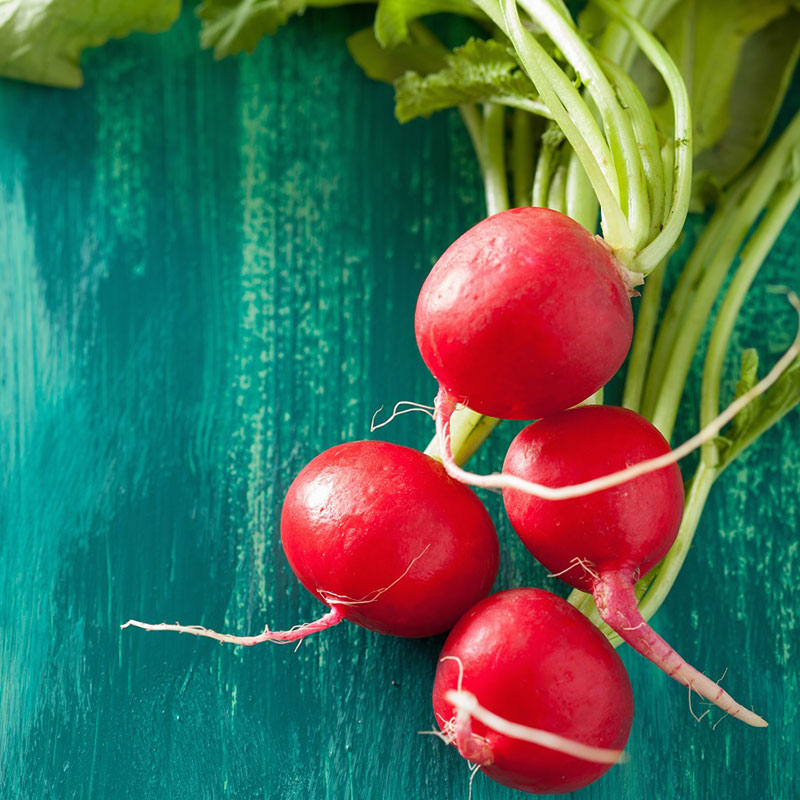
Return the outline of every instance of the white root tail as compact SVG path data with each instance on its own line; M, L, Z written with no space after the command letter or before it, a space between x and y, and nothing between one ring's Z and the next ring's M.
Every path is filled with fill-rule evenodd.
M467 691L450 690L445 693L445 700L453 705L457 711L457 717L474 718L493 730L505 736L534 744L590 762L608 764L613 764L626 760L624 750L610 749L590 746L550 732L515 723L497 715L480 705L475 695Z
M373 432L383 427L388 425L397 417L404 414L415 412L421 412L434 419L435 407L420 404L412 401L398 401L395 405L391 414L386 420L380 423L375 422L378 415L383 409L383 404L378 408L373 415L370 425L370 432ZM401 406L410 406L400 411Z
M329 612L316 620L295 626L285 631L272 631L266 626L262 633L254 636L242 636L219 633L201 626L162 623L154 624L146 623L130 619L120 628L135 627L148 631L169 631L190 634L216 640L220 642L246 646L252 646L263 642L288 643L301 640L307 636L334 626L344 619L341 609L345 607L371 604L392 588L408 574L414 565L431 548L429 543L409 564L402 574L390 584L374 591L361 598L354 598L336 593L318 589L317 593L330 608Z
M594 584L592 592L601 618L639 653L650 660L666 674L723 710L727 714L755 727L767 727L768 723L760 716L738 702L716 682L697 670L681 656L659 635L643 619L637 605L634 590L635 579L631 571L604 572Z
M453 457L450 433L450 419L455 409L456 402L441 387L437 395L435 420L440 452L447 472L455 479L472 486L493 490L514 489L547 500L558 500L576 498L614 487L677 462L712 439L741 411L752 401L770 388L800 354L800 298L791 290L787 295L790 303L798 313L798 331L792 344L764 378L735 400L715 419L683 444L666 454L645 460L626 468L582 483L553 487L525 480L517 476L502 472L488 475L479 475L465 470L456 463Z
M287 643L294 642L304 638L309 635L332 627L342 621L342 614L338 607L333 607L328 613L314 621L297 626L285 631L272 631L267 628L260 634L252 636L241 636L219 633L201 626L160 623L152 624L131 620L120 626L122 629L132 626L148 631L170 631L190 634L213 639L222 643L250 646L264 642Z

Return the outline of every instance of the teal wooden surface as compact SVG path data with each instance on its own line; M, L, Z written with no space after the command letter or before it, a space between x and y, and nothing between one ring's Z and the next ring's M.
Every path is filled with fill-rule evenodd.
M249 57L217 63L196 47L196 22L187 16L167 35L119 41L85 59L87 86L75 93L4 82L0 87L0 767L3 798L466 798L468 774L464 761L435 738L417 735L434 724L429 697L440 640L397 641L346 624L294 647L231 648L192 638L118 630L127 617L199 623L240 632L307 621L321 609L295 581L280 550L277 528L282 495L299 469L321 449L366 435L373 410L401 399L430 400L435 389L415 350L412 325L415 296L429 266L448 243L482 214L481 189L469 145L456 114L399 127L392 119L391 91L363 79L342 46L343 36L368 20L361 13L331 12L305 16ZM578 795L583 798L794 798L800 796L798 769L800 522L800 415L794 413L726 474L715 488L686 567L655 624L681 652L715 677L728 667L725 686L772 722L766 731L691 719L685 691L624 650L638 704L627 763ZM798 283L799 220L796 215L762 273L734 342L775 356L791 339L795 323L780 299L763 292L767 283ZM485 497L499 528L504 556L497 588L534 583L564 590L531 561L510 531L496 496ZM402 418L381 433L395 441L423 447L431 426L422 415ZM511 431L503 431L477 458L480 470L498 464ZM476 800L517 796L479 776L473 789ZM679 433L694 426L698 386L696 365Z

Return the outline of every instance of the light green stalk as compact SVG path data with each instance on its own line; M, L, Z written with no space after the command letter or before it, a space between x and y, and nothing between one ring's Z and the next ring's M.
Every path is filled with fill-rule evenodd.
M691 112L688 94L682 75L666 50L650 32L613 0L593 0L596 4L617 21L624 25L639 47L663 78L672 100L674 121L674 188L668 213L661 232L641 251L637 254L631 266L632 270L648 275L666 257L676 242L685 222L691 196L692 134Z
M755 221L770 200L785 172L788 160L800 142L800 114L798 114L768 152L759 161L751 184L738 203L725 205L721 211L727 218L718 225L725 233L704 272L687 308L681 309L680 335L676 336L665 367L652 412L652 421L667 438L671 436L692 359L708 317L736 254ZM647 390L646 395L653 396L655 390ZM701 266L692 265L693 270L702 270Z
M530 114L520 110L515 110L512 119L512 156L511 161L514 207L523 207L531 204L532 192L534 177L534 148L533 119Z
M534 21L540 24L574 69L598 109L608 141L619 188L619 199L626 212L633 239L634 247L638 249L647 239L650 227L649 206L646 184L641 157L630 117L622 107L613 88L591 49L577 31L571 19L546 0L518 0L520 4Z

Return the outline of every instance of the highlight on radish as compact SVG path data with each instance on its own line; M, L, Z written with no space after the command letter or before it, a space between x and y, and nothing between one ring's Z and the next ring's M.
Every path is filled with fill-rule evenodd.
M745 723L763 728L767 722L734 700L716 683L691 666L648 626L638 609L633 585L667 554L677 535L683 511L684 493L680 470L674 463L621 484L583 496L566 499L544 499L509 487L502 492L510 522L529 551L550 571L575 588L592 593L602 619L630 645L672 677ZM552 487L580 484L670 452L669 444L652 424L632 410L609 406L583 406L534 422L518 434L507 452L503 472Z
M452 630L444 644L434 681L433 706L441 738L457 747L461 755L498 783L523 791L547 795L575 791L600 778L621 756L632 726L633 696L629 679L619 656L600 631L569 603L547 591L531 588L517 588L493 594L473 607Z
M267 641L291 642L346 620L380 633L406 637L423 637L446 632L468 609L489 593L498 571L499 549L494 526L483 504L469 488L449 477L440 462L413 449L379 441L357 441L334 446L313 459L296 477L286 495L281 514L281 539L289 564L301 583L330 610L318 620L283 631L268 630L251 637L220 633L198 626L130 621L123 625L155 630L184 632L234 644L252 645Z

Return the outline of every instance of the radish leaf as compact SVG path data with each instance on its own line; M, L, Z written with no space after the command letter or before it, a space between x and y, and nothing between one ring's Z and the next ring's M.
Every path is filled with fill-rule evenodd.
M96 0L90 4L82 0L6 0L0 3L0 75L16 79L63 87L76 88L82 85L83 77L80 67L81 54L85 48L98 47L112 38L122 38L135 31L154 33L168 29L179 15L180 0Z
M353 59L371 79L391 83L410 71L416 74L425 74L439 70L444 66L448 50L443 46L432 41L421 41L415 36L413 40L393 47L382 47L375 37L373 28L368 28L351 35L347 40L347 47Z
M760 436L800 403L800 359L796 359L765 394L752 403L737 416L725 436L726 444L720 447L720 471L726 467L742 452ZM742 366L742 376L737 387L737 395L754 385L756 377L753 370L757 367L757 356L748 354L756 351L744 351Z
M457 48L447 56L445 68L424 76L414 72L407 73L396 81L396 116L402 122L421 116L426 117L439 110L471 102L495 102L521 106L535 111L537 96L534 86L505 45L493 40L470 39L466 44Z
M378 42L385 47L391 47L409 41L410 36L409 23L423 16L446 12L479 18L485 18L479 9L468 0L379 0L375 20L375 35Z

